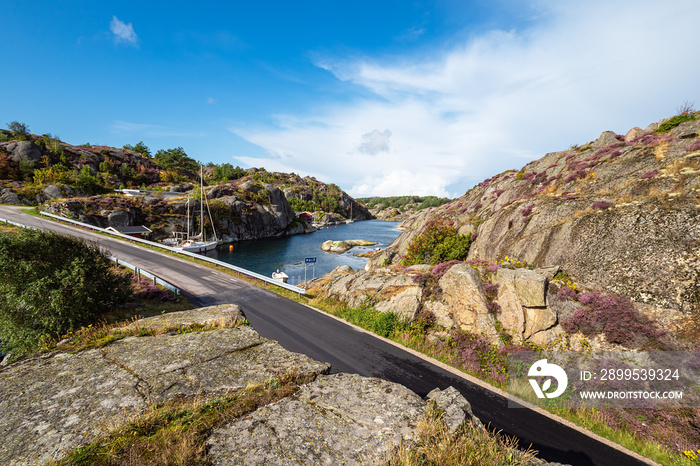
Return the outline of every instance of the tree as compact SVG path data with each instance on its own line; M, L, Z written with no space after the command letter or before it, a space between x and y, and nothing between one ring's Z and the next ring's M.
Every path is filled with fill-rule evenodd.
M158 165L167 170L173 170L179 172L187 171L196 172L199 166L198 162L188 156L182 147L176 147L178 148L163 150L159 150L156 152L154 160Z
M246 172L238 166L234 167L229 163L225 163L220 165L214 165L214 168L212 177L212 181L217 182L221 181L224 182L241 178L241 177L245 176Z
M123 149L128 150L130 150L138 153L146 157L150 158L151 154L149 148L145 145L143 141L139 141L138 143L133 146L127 144L123 146Z
M29 136L29 128L25 123L21 123L17 121L13 121L7 125L8 129L12 132L12 138L19 140L27 140Z
M43 338L60 336L95 321L99 315L126 301L131 293L129 276L120 275L97 246L76 238L35 230L23 230L15 234L0 234L0 338L4 350L17 355L37 351Z

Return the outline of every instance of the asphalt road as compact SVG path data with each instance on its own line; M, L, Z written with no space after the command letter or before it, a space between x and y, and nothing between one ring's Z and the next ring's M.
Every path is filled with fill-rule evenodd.
M509 408L504 397L447 371L404 350L356 329L324 314L233 277L179 258L147 249L119 240L21 213L15 208L0 206L0 216L20 223L82 237L110 250L113 255L151 272L181 288L184 294L193 304L201 306L228 303L240 304L253 327L263 336L277 341L288 350L305 354L317 360L331 363L332 370L380 378L402 384L422 396L437 387L443 389L453 385L471 402L474 414L493 429L518 438L521 447L531 447L539 451L539 457L548 461L577 465L636 465L644 463L610 446L537 412L526 409Z

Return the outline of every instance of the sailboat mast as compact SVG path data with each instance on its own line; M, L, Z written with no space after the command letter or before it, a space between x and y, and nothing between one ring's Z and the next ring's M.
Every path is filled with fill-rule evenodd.
M203 199L204 195L203 184L203 167L204 166L200 165L200 217L201 237L201 241L206 241L206 238L204 236L204 228L203 205Z

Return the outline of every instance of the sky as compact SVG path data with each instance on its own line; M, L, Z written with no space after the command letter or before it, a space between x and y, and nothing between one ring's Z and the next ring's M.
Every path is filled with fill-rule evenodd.
M0 75L0 125L20 120L35 134L50 133L71 144L121 146L142 141L153 151L181 146L195 160L295 173L338 185L353 196L426 195L457 197L481 181L507 169L516 169L548 153L592 140L608 129L620 134L673 115L684 103L700 103L700 0L543 0L521 1L416 0L236 1L48 1L4 0L3 5L3 71Z

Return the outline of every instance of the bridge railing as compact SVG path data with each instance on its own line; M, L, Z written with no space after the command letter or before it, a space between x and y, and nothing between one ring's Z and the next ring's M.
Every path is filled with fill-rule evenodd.
M90 229L136 242L163 249L168 251L211 263L218 266L232 270L240 274L260 280L267 284L272 284L296 293L300 295L305 294L305 289L286 283L275 280L270 277L212 258L194 253L184 251L154 242L111 231L71 219L46 212L40 211L41 215L80 226L81 227Z

